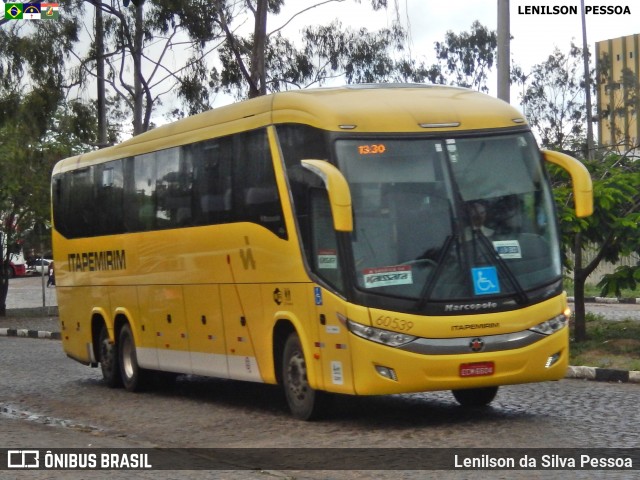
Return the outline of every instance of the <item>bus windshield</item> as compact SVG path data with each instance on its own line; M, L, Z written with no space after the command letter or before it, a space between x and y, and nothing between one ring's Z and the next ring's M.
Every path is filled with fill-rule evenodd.
M512 297L520 303L526 301L526 292L556 282L561 275L558 234L554 219L553 202L535 141L529 132L504 135L439 139L393 138L339 139L336 143L337 161L351 188L354 217L352 244L357 287L369 293L410 298L420 302L499 297Z

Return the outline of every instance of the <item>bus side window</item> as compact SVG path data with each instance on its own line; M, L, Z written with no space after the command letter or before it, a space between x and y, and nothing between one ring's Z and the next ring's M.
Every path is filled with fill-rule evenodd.
M96 217L96 234L102 235L122 233L124 226L124 185L122 160L115 160L95 167L96 197L95 204L101 205L101 214Z
M145 231L152 230L155 226L155 202L156 180L156 169L155 152L135 157L134 166L135 198L135 204L137 208L137 215L138 227L133 231Z
M71 237L91 236L95 235L94 220L96 215L94 198L93 179L93 167L86 167L68 173L70 182L64 192L65 197L64 201L67 207L67 213L70 219L69 226L69 232Z
M193 164L192 195L192 204L194 215L194 225L202 225L219 224L233 221L232 208L232 148L233 142L229 136L188 145L184 147L184 156Z
M282 238L287 238L282 209L278 192L273 164L265 129L261 129L234 136L234 162L235 200L238 207L236 221L250 221L261 225Z
M180 148L172 148L156 152L156 212L155 216L156 228L174 228L184 226L192 225L191 196L191 186L188 173L180 168L185 166L184 162L180 163Z
M343 291L344 284L338 251L338 247L336 233L333 227L333 220L327 192L324 188L311 188L309 191L309 200L311 212L311 221L312 243L311 247L312 257L312 267L316 274L322 278L339 291Z

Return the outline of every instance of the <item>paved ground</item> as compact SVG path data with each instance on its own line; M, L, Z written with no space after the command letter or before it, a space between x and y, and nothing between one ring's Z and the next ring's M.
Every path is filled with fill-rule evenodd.
M9 291L7 297L7 310L16 309L57 306L56 287L46 287L47 277L39 277L31 276L29 277L20 277L9 280Z

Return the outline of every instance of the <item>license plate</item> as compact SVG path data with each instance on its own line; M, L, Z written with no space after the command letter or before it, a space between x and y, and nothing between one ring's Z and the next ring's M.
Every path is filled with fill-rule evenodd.
M468 377L489 376L494 374L495 368L494 362L478 362L476 363L471 363L461 364L459 369L459 373L460 377Z

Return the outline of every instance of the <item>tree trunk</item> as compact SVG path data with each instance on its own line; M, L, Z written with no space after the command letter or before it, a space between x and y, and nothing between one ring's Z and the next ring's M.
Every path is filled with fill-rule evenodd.
M575 255L574 274L574 294L575 302L574 306L575 310L574 323L574 335L577 342L583 341L587 340L586 325L585 294L586 272L582 265L581 233L577 233L574 242Z
M134 136L143 133L143 99L142 76L142 58L143 36L143 10L144 0L140 0L135 8L135 21L134 42L132 55L134 66L134 107L133 132Z
M251 63L251 76L249 98L254 98L266 94L266 80L265 61L267 14L267 0L258 0L256 10L256 14L254 34L254 42Z
M6 317L6 301L8 293L9 282L8 281L8 272L3 264L0 274L0 317Z
M0 317L6 317L6 301L8 293L9 281L9 273L8 269L10 268L9 263L10 258L9 249L9 242L3 240L7 237L0 231ZM3 254L5 245L7 247L6 254Z

